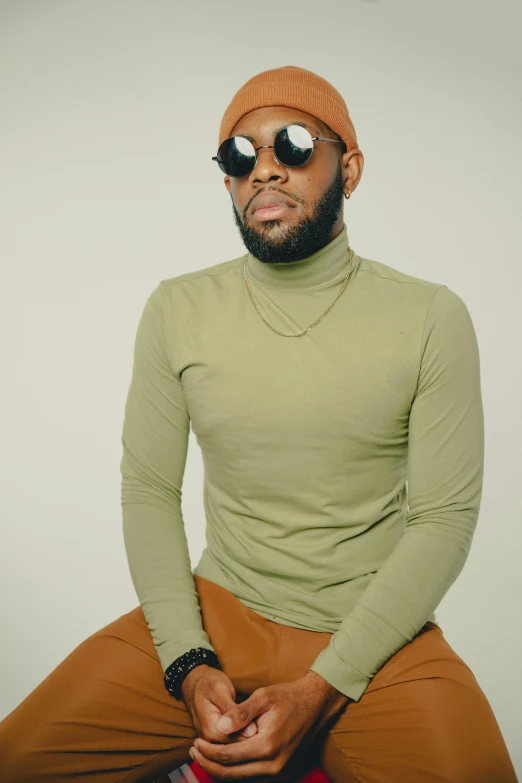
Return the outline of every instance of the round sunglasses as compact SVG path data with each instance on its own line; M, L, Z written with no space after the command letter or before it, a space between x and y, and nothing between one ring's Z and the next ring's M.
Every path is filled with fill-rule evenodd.
M263 145L255 148L249 139L240 135L225 139L219 147L217 155L211 159L217 162L220 169L227 175L233 177L242 177L251 173L255 167L258 159L257 150L264 148L273 148L275 159L286 167L298 167L303 165L312 157L315 141L327 141L337 143L344 143L340 140L318 137L313 137L307 129L297 124L292 124L283 128L276 134L273 145Z

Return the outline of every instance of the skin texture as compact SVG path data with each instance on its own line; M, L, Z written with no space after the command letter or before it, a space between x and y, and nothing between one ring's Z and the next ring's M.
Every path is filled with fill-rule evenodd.
M275 159L273 149L264 148L257 151L258 161L251 174L240 178L224 177L224 182L231 198L235 221L246 247L259 260L273 263L296 260L307 257L331 241L343 230L343 193L354 192L361 178L364 162L363 154L357 150L343 152L342 144L317 140L311 158L301 167L287 168ZM276 133L282 126L297 122L307 123L312 136L340 139L330 128L318 119L304 112L284 107L264 107L245 114L232 130L232 135L244 135L253 138L254 147L273 144ZM266 192L280 193L292 200L293 206L282 218L261 222L254 218L255 197Z
M249 698L236 705L235 700L236 693L233 684L224 672L202 664L192 670L182 684L182 695L193 719L197 734L190 754L204 770L219 780L270 779L288 770L288 764L301 744L313 740L326 724L346 707L352 700L339 692L318 674L310 671L294 682L277 684L257 689ZM220 723L223 717L232 719L228 728Z
M225 713L236 705L236 693L234 685L228 676L221 670L202 664L191 671L185 678L182 685L182 693L183 699L190 711L198 736L210 741L225 743L237 741L238 737L216 729L217 720ZM239 733L248 736L258 731L254 723L246 730L242 729Z
M297 681L260 688L239 704L235 703L236 694L233 684L225 673L202 664L190 672L182 686L183 697L192 715L198 735L190 752L199 765L210 774L221 780L270 779L283 773L289 761L301 744L310 742L332 718L339 714L353 700L341 693L311 669ZM247 249L261 261L282 263L306 257L334 239L343 229L343 193L354 192L361 178L364 162L361 151L343 151L342 145L317 141L311 158L303 167L287 168L275 160L273 149L258 149L258 161L251 174L241 178L224 177L225 186L231 198L235 220ZM255 146L272 145L278 128L295 122L308 122L313 136L339 138L327 125L305 112L284 107L264 107L243 115L230 134L253 136ZM252 203L257 194L276 191L292 199L296 205L280 218L262 222L254 220ZM221 716L233 719L229 728L217 723Z

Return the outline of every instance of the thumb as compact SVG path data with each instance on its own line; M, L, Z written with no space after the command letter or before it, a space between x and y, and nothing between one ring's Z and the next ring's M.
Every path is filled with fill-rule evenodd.
M258 705L253 693L249 698L239 705L235 705L222 715L215 724L215 728L222 733L233 733L242 729L248 725L257 715L256 708Z

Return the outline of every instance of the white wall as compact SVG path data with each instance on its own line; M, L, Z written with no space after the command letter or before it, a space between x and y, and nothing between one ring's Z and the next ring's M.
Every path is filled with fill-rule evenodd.
M516 32L521 20L516 1L359 2L355 0L247 3L146 0L24 0L0 3L0 218L2 403L0 587L1 591L0 718L10 712L82 639L138 604L128 572L121 531L119 459L123 411L130 378L135 329L144 301L160 279L224 261L244 252L215 155L221 114L239 86L260 70L290 64L312 69L329 80L345 95L366 161L361 184L344 209L351 242L357 252L420 277L447 284L465 300L472 315L480 344L486 424L486 469L482 508L472 550L463 572L438 609L438 619L448 640L473 670L495 712L518 771L522 773L522 752L516 741L522 718L520 703L521 491L521 213L522 201L520 61ZM203 550L202 460L191 434L183 506L193 564Z

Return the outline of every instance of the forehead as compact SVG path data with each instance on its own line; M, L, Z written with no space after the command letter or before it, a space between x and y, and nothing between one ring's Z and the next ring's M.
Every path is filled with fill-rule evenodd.
M238 121L232 130L231 135L239 135L244 136L254 143L264 137L272 138L280 129L290 124L298 124L304 126L314 135L324 135L325 127L322 122L315 117L300 110L284 107L263 107L247 113Z

